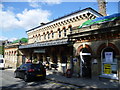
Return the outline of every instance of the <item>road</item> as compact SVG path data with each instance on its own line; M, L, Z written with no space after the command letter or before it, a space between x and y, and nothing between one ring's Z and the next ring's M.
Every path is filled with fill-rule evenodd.
M36 89L41 89L39 88L46 89L67 89L65 88L70 89L75 88L73 89L77 88L75 89L80 88L72 85L71 85L57 82L49 80L39 81L25 82L21 79L17 78L14 78L13 70L0 70L0 89L17 89L17 88L21 89L26 88L24 89L31 88L35 90Z

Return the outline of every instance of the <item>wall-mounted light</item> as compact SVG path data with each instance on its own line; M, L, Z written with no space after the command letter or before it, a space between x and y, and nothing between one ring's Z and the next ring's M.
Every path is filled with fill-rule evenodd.
M97 59L94 59L92 63L95 64L97 64L97 62L98 64Z

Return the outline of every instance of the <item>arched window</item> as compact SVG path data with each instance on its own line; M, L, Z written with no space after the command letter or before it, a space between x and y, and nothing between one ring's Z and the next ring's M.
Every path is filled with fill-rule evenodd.
M41 35L39 33L38 36L39 40L41 40Z
M46 35L44 31L43 33L44 39L46 39Z
M59 37L61 37L61 32L60 28L58 29Z
M65 27L63 28L64 32L64 36L67 36L66 32L66 28Z
M48 33L48 39L50 39L50 33Z
M46 41L46 34L44 34L44 38Z
M52 29L51 32L52 38L54 38L54 33Z
M70 34L72 34L72 26L71 25L68 27L70 31Z

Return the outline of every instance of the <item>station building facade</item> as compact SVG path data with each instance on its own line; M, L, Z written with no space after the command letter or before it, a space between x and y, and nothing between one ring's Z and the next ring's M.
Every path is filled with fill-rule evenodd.
M20 45L15 49L11 52L11 50L6 48L5 57L7 58L10 53L18 54L16 53L19 48L22 57L21 58L22 63L24 63L28 61L28 60L35 61L35 60L43 62L48 62L50 66L50 69L52 64L57 64L58 66L58 72L60 72L65 73L67 69L71 69L73 74L73 76L81 77L100 78L105 78L118 80L118 78L120 74L120 26L120 18L112 19L110 19L107 21L100 20L104 22L95 23L88 25L84 26L85 23L90 23L90 21L98 17L103 17L101 14L91 8L88 8L81 10L62 17L54 20L47 23L41 23L41 25L27 31L28 39L28 44L24 45Z
M82 25L82 23L88 20L93 19L97 17L101 17L102 15L96 11L91 8L85 8L87 9L80 10L65 16L59 18L47 23L41 23L41 25L32 29L27 31L28 39L28 43L27 45L23 45L19 46L20 51L25 55L27 59L25 60L29 59L31 60L35 60L37 59L39 61L46 62L46 61L50 64L58 64L58 71L63 73L65 72L62 67L63 67L64 65L65 69L70 67L71 59L73 55L73 45L71 44L69 44L67 35L72 34L73 30L78 28L79 25Z

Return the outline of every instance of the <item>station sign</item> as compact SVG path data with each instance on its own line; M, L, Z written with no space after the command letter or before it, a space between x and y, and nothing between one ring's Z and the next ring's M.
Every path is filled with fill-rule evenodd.
M34 53L45 53L45 49L34 49Z

